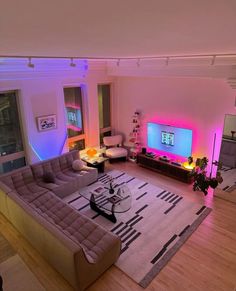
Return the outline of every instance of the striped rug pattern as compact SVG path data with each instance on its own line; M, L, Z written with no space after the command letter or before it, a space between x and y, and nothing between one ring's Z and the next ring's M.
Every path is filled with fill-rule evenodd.
M195 230L206 217L210 213L211 209L199 204L194 203L179 195L170 192L120 171L114 170L99 177L99 182L106 184L109 180L109 176L114 177L114 184L118 187L123 184L127 185L131 191L132 195L132 206L130 210L124 213L116 214L117 222L113 223L90 209L89 201L79 195L79 191L67 196L64 200L78 210L96 222L120 237L122 242L122 247L121 254L115 265L119 268L134 280L141 286L145 288L160 271L186 240ZM87 187L94 188L94 184Z

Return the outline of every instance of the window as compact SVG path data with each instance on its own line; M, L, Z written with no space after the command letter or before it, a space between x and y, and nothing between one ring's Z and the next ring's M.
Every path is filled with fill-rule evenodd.
M7 92L0 92L0 173L5 173L24 166L26 165L25 161L25 157L21 132L18 110L17 103L17 91L9 91Z
M99 117L100 137L100 142L102 145L103 141L103 137L106 136L110 136L111 134L111 88L110 84L100 84L102 85L98 85L98 93L99 113Z
M83 118L83 104L82 91L81 87L73 87L69 88L64 88L65 112L66 110L67 126L68 144L69 150L71 150L76 149L81 150L85 148L85 138Z

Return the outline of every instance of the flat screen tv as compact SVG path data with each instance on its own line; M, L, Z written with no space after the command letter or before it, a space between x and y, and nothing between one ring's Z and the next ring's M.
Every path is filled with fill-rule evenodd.
M149 148L176 155L184 157L188 157L192 155L192 130L183 128L150 122L151 123L147 123L147 143Z

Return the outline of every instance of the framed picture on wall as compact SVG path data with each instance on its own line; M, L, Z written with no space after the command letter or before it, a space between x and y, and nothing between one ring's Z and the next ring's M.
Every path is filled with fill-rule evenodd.
M57 125L56 119L56 115L48 115L46 116L41 116L36 118L37 120L37 124L39 132L40 131L44 131L49 130L56 129Z

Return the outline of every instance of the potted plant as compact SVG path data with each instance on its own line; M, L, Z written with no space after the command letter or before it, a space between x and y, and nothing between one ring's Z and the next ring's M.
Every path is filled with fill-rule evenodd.
M201 158L196 159L196 164L191 173L193 177L194 182L193 185L193 189L194 191L198 190L202 191L207 196L209 187L213 188L214 189L219 185L217 184L222 183L223 180L221 176L220 171L221 166L219 162L216 161L212 163L217 166L218 166L216 177L208 177L207 174L206 168L208 164L208 159L205 157Z

